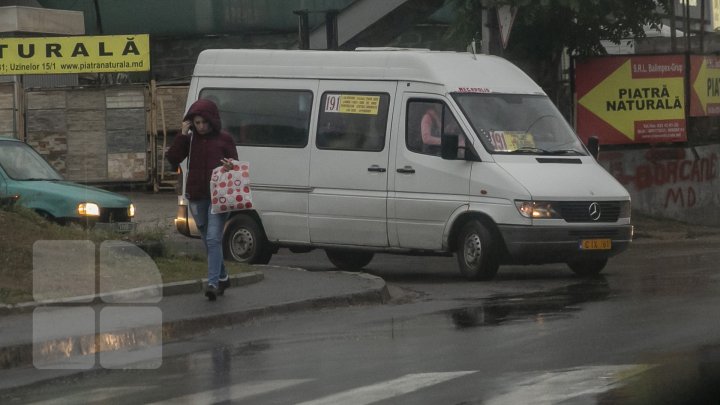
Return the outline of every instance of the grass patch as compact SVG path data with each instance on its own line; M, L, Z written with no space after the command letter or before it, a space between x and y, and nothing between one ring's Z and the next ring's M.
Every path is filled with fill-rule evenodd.
M33 247L36 242L42 240L58 241L63 240L87 240L93 242L96 247L96 257L102 242L116 240L124 241L138 246L149 253L150 259L144 254L142 260L152 260L159 271L162 282L172 282L207 278L207 263L205 257L181 256L172 256L164 246L164 234L160 229L127 234L119 234L89 230L76 225L61 226L46 220L31 210L21 207L2 207L0 211L0 248L0 303L9 304L32 301L33 273ZM225 262L229 273L235 274L251 270L251 266L233 262ZM58 289L62 290L62 283L58 283Z
M171 257L167 258L156 258L155 262L160 270L164 282L172 282L207 278L207 264L204 259L200 260L189 259L184 257ZM226 262L226 270L231 275L242 273L250 270L250 266L235 262Z

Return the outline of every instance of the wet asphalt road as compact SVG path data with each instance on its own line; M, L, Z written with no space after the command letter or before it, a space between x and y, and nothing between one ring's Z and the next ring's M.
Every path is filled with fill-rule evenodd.
M183 342L165 345L163 367L152 371L98 371L83 376L0 393L0 403L46 402L51 403L140 403L166 400L173 403L320 404L556 404L666 404L720 403L720 265L720 238L651 243L639 241L627 252L611 261L603 276L588 280L577 278L564 266L504 266L495 281L470 283L459 277L454 259L381 255L369 265L369 272L387 279L394 299L387 305L328 309L260 319ZM282 252L270 264L293 265L319 271L331 268L323 252L296 255Z

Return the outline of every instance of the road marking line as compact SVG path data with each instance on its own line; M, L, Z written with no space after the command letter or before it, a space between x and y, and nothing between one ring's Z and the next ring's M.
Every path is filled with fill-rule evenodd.
M148 386L127 386L125 387L119 387L99 388L67 396L52 398L54 399L30 403L29 405L63 405L65 404L72 405L80 403L97 402L103 402L120 396L129 393L135 393L153 388Z
M458 372L450 372L428 373L409 374L394 380L384 382L357 388L335 394L315 400L304 402L297 405L334 405L338 404L349 405L364 405L383 400L389 399L456 378L478 372L476 371L462 371Z
M490 405L513 404L554 404L586 395L597 395L608 391L614 388L623 380L647 370L650 366L644 365L613 365L609 366L595 366L558 372L545 373L521 381L514 384L515 390L489 399L485 404Z
M273 380L250 382L241 383L188 395L156 402L152 405L165 404L189 404L212 403L244 399L301 384L312 380L308 379L290 379L288 380Z

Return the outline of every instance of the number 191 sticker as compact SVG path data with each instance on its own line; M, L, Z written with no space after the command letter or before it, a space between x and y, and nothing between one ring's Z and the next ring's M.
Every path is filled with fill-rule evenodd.
M374 96L350 94L328 94L326 98L324 111L331 113L361 114L374 115L378 115L380 96Z
M534 148L535 144L532 134L519 131L492 131L490 134L490 139L496 152L511 152L525 147Z

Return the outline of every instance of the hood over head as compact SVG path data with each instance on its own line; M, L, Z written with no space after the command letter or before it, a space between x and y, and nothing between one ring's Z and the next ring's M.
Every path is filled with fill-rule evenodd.
M207 120L215 132L220 132L222 127L219 110L216 104L212 101L208 99L197 99L190 107L183 120L189 120L198 115Z

